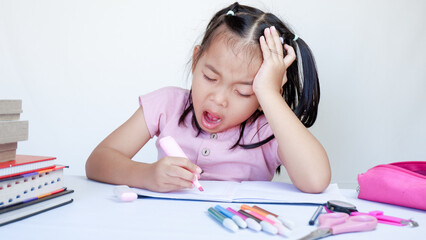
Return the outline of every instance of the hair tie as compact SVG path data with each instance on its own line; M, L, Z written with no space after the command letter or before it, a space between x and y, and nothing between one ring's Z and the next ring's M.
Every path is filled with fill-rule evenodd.
M226 15L230 15L234 16L235 15L234 11L230 10L229 10Z
M295 34L293 40L294 41L298 40L299 36L298 38L298 35Z

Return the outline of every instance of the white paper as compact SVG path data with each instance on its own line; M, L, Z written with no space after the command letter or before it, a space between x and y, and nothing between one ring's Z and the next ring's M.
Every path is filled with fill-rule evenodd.
M314 194L304 193L297 189L294 185L280 182L258 181L245 181L241 182L219 181L199 181L205 191L201 192L196 188L164 193L153 192L145 189L131 188L139 195L150 197L175 199L211 201L228 202L256 202L293 203L310 203L323 204L330 200L337 200L346 201L345 197L341 194L337 184L330 184L324 192L319 194Z

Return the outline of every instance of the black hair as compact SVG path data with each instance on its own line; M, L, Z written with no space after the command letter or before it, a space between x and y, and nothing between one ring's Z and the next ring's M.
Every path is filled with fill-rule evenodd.
M259 39L263 34L265 28L275 26L285 43L291 46L295 49L297 56L296 60L287 68L287 76L288 80L284 85L282 89L282 96L286 102L303 124L307 128L313 125L316 120L320 95L319 81L314 58L310 49L306 43L300 38L295 35L286 24L273 14L264 12L256 8L239 4L235 3L217 12L208 24L198 52L197 52L191 65L194 67L199 59L211 44L212 40L218 33L218 28L224 25L229 31L254 45L256 49L260 49ZM274 134L261 141L256 143L245 145L240 143L243 136L246 125L252 123L259 117L263 115L263 111L257 110L248 119L240 124L240 134L238 140L231 148L232 149L239 146L246 149L250 149L258 147L268 142L274 138ZM194 128L198 130L199 135L202 131L196 120L192 102L192 92L191 90L183 112L179 120L179 124L183 124L186 117L189 113L192 113L192 124Z

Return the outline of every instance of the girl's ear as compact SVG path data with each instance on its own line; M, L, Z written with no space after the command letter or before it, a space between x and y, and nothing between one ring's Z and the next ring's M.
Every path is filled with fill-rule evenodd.
M197 56L201 46L200 45L196 45L194 48L192 58L192 74L194 70L197 63Z

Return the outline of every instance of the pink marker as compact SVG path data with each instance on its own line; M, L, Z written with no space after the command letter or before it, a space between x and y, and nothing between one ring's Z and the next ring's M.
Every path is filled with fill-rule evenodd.
M240 213L229 207L228 206L227 210L243 219L247 224L247 227L257 232L261 230L261 228L262 228L260 224L251 218L247 218L249 217L243 215Z
M261 220L269 223L277 229L279 234L287 237L292 233L280 223L278 222L276 222L256 212L248 210L246 210L249 214Z
M177 157L188 158L173 137L169 136L166 136L159 140L160 145L167 155L170 156ZM204 190L200 184L195 174L194 173L193 183L200 191L204 191Z

